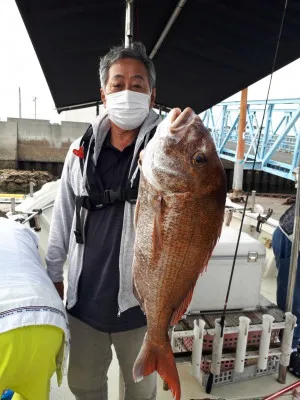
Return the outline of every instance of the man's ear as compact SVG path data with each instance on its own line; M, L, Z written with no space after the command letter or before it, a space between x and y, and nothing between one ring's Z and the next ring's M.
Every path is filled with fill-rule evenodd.
M156 96L156 88L153 88L152 91L150 101L150 108L153 108L155 102Z
M100 93L101 99L103 103L104 107L106 107L106 97L103 89L101 87L100 89Z

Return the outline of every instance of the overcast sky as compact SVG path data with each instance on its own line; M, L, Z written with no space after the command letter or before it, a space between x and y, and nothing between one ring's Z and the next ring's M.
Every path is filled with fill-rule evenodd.
M46 81L32 45L14 0L0 0L0 120L9 117L18 117L18 87L21 87L22 97L22 116L26 118L34 118L34 106L33 97L37 97L37 118L49 119L54 122L58 122L65 119L72 120L80 120L87 121L93 119L95 115L95 110L85 110L58 115L55 110L55 106ZM300 59L299 59L274 74L270 98L291 98L300 97ZM248 91L248 98L254 100L266 98L269 79L268 77L251 86ZM229 99L237 100L241 97L239 93Z

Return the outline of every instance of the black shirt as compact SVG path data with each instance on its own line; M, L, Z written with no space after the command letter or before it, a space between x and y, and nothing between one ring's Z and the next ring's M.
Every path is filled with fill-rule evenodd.
M119 274L119 261L120 247L123 223L124 203L116 203L95 211L89 211L85 229L85 248L83 262L83 268L78 287L78 300L76 304L69 312L72 316L76 317L94 328L106 332L119 332L138 328L146 325L146 317L139 307L134 307L120 314L118 308ZM120 186L125 187L134 150L134 143L127 147L121 152L110 144L110 135L106 136L95 171L100 179L103 190L110 189L116 190Z

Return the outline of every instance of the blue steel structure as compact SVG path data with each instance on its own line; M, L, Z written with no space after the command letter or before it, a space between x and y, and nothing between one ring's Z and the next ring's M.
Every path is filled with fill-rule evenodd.
M292 172L299 162L300 152L300 98L269 100L267 104L255 166L255 170L262 170L282 177L287 179L294 180L295 178ZM202 113L201 117L205 126L209 129L214 140L220 157L235 162L236 158L236 150L239 116L239 108L240 104L237 100L232 102L223 102ZM259 132L261 128L263 113L265 105L265 100L259 101L248 101L247 112L247 122L244 136L245 138L245 152L244 169L252 169L254 160L255 153L257 149Z

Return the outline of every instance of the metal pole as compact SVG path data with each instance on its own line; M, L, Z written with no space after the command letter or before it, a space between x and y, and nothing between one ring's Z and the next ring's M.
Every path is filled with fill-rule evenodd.
M256 199L256 191L254 190L252 190L251 205L251 210L253 213L255 209Z
M295 176L297 192L296 196L295 213L294 220L293 239L292 244L291 257L289 271L289 277L287 291L286 308L286 312L292 312L293 302L297 272L299 252L300 248L300 197L299 182L300 162L299 158L299 165L295 172ZM280 364L279 368L278 379L279 382L285 384L286 382L287 367Z
M34 193L34 189L35 183L31 181L30 180L29 186L30 184L30 197L33 197Z
M21 89L19 86L19 118L22 118L22 114L21 99Z
M290 266L289 273L288 290L286 304L286 312L292 312L293 300L296 278L297 271L300 241L300 199L299 180L300 162L299 158L299 165L296 171L296 183L297 191L295 209L293 237Z
M166 25L159 38L150 54L149 58L153 58L162 44L164 40L174 23L181 11L187 0L179 0L177 5L172 14Z
M238 140L237 145L236 158L234 170L233 185L233 192L232 199L237 199L242 197L243 181L244 162L245 144L244 134L246 126L247 106L247 98L248 88L243 89L241 94L240 111L239 123L238 132Z
M37 97L35 97L34 96L33 101L35 105L34 108L35 106L34 116L35 114L35 120L36 118L36 107Z
M12 199L11 197L11 213L14 214L16 213L16 204L15 200L17 200L13 197Z
M131 47L133 42L133 12L134 0L126 0L126 7L125 26L125 47Z

